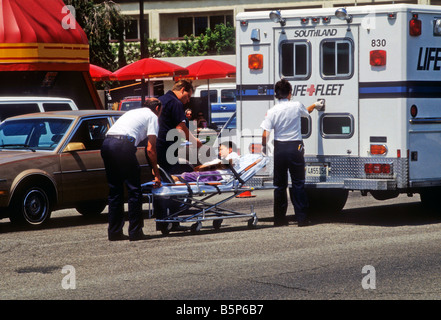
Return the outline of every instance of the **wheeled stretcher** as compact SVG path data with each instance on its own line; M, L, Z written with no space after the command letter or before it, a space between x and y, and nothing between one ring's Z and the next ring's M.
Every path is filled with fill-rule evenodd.
M258 154L248 154L240 158L240 162L234 167L230 166L229 178L220 181L208 182L200 182L199 178L209 173L200 172L200 176L196 182L173 182L172 178L168 176L169 182L163 182L161 188L153 188L153 182L142 184L143 196L152 199L156 217L157 229L164 234L168 234L172 230L174 226L186 223L191 223L191 231L195 232L199 231L204 221L212 221L214 229L220 229L223 219L242 218L248 218L248 227L252 228L257 225L258 219L253 207L250 213L245 213L223 207L221 205L244 192L257 190L265 188L262 184L254 186L247 184L253 176L267 164L268 158ZM216 196L221 196L216 198L216 202L207 202Z

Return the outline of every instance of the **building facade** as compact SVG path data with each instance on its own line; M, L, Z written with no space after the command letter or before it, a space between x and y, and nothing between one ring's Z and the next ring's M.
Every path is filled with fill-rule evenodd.
M168 0L164 1L147 0L143 2L144 12L144 32L148 38L160 41L176 41L182 39L186 35L192 34L196 36L204 32L207 27L211 28L220 23L228 23L234 26L235 17L239 12L260 10L318 8L341 7L359 5L374 5L400 3L435 5L441 5L441 0L410 0L394 1L372 0L299 0L295 1L283 0L270 1L266 0L185 0ZM122 14L129 16L131 22L125 33L125 41L139 41L141 33L139 29L140 5L141 0L113 0L121 6Z

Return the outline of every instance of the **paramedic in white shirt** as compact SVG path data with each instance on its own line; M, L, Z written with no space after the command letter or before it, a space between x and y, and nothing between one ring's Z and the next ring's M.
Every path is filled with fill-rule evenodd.
M142 204L142 194L140 178L140 167L136 155L137 147L143 140L147 139L146 153L154 175L154 184L156 188L161 186L160 174L157 164L156 141L158 133L158 117L161 113L162 105L158 99L150 98L144 103L144 107L128 111L122 115L108 131L101 150L101 154L104 161L109 188L108 206L109 212L108 240L113 241L128 239L132 241L147 239L143 233ZM123 234L124 216L124 183L127 187L128 193L128 214L129 222L128 237Z
M308 199L304 188L305 178L305 172L304 149L301 132L301 116L307 116L317 107L322 107L324 103L320 100L307 108L299 102L291 100L292 85L286 80L282 79L275 84L275 94L280 103L274 105L267 113L260 127L264 130L262 137L262 145L265 150L271 130L274 130L274 172L273 183L275 187L274 194L274 225L279 226L288 225L288 221L286 217L287 206L288 206L286 189L288 186L288 171L291 177L292 185L289 189L291 201L294 207L296 218L299 226L305 226L309 224L307 217Z

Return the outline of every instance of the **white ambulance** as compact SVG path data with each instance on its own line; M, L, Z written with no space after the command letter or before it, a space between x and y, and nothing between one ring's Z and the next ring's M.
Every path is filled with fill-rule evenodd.
M259 127L268 109L275 105L274 84L283 77L293 85L293 98L308 106L319 99L325 99L325 110L312 112L309 117L302 120L302 130L306 153L306 184L310 198L319 195L319 202L332 209L339 210L344 206L349 190L359 190L364 194L370 193L377 199L389 199L403 192L409 195L420 193L423 202L434 203L441 194L441 7L434 6L398 4L354 7L250 12L240 13L237 17L237 119L238 144L243 153L252 144L260 144L262 131Z

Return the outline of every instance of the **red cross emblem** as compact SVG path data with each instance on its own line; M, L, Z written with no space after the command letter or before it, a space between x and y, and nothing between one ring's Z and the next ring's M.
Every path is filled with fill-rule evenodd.
M315 88L313 83L306 91L309 93L309 96L312 96L315 91Z

